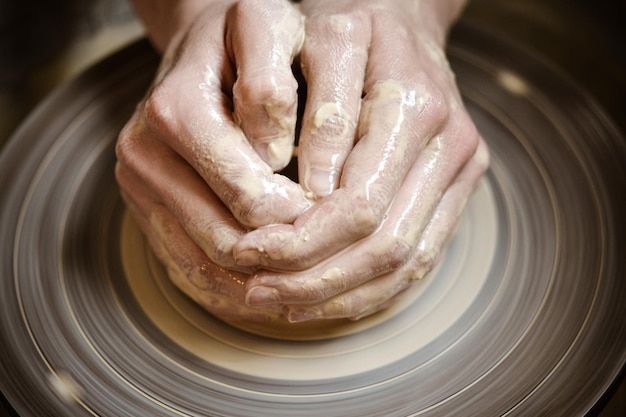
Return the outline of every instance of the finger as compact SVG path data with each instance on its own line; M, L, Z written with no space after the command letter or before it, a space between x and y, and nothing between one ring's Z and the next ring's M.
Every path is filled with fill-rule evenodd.
M156 166L141 156L158 139L170 146L192 166L233 214L238 221L247 227L257 227L273 223L291 222L310 205L299 186L283 176L273 173L271 169L251 147L241 130L233 121L229 98L222 91L222 81L227 82L228 76L218 73L217 68L222 68L224 63L220 61L220 49L205 38L205 43L194 43L182 48L182 54L193 58L179 57L180 64L174 66L154 89L139 111L141 115L124 130L118 141L118 155L130 169L145 171L141 177L149 176ZM197 74L204 74L199 80Z
M449 188L444 195L432 217L420 237L419 242L410 260L403 268L403 274L410 280L421 279L427 275L437 263L448 241L456 228L460 217L465 207L467 200L478 184L480 179L489 166L489 152L486 144L482 137L473 156L460 173L456 180Z
M307 99L299 141L298 165L300 182L305 191L317 197L328 195L338 187L343 165L355 141L355 132L360 106L370 35L369 19L363 14L320 14L307 18L305 42L302 49L301 62L303 73L307 81Z
M297 94L298 84L291 71L291 65L295 56L300 50L304 36L304 17L286 0L273 0L262 2L251 0L242 0L235 5L234 17L227 33L227 38L231 45L233 56L237 71L237 79L233 88L235 119L258 154L276 172L285 167L292 158L297 112Z
M156 253L163 262L168 271L173 268L189 278L189 283L194 285L196 290L210 290L232 298L236 300L242 300L242 291L247 275L240 273L233 273L229 279L225 280L223 278L229 271L211 262L200 248L188 238L184 230L165 207L156 203L144 194L131 194L122 189L122 195L126 204L132 212L140 228L144 231Z
M436 145L441 141L435 141L424 150L413 168L408 174L387 215L387 219L374 234L355 243L330 259L301 272L290 274L262 271L249 281L246 302L252 305L262 305L275 303L296 304L307 304L318 303L333 296L358 286L374 278L402 267L412 255L414 249L435 208L443 204L446 209L436 209L437 216L442 219L438 224L444 221L444 213L449 213L452 207L460 209L465 205L454 200L454 204L440 201L442 185L432 178L432 170L442 172L448 168L444 165L451 158L441 154L445 151ZM484 144L461 172L456 181L445 193L445 201L455 198L466 198L471 190L467 188L474 183L485 168L477 162L478 156L486 152ZM433 238L425 240L431 249L435 250L440 241Z
M207 311L224 320L272 321L282 317L282 307L251 308L245 305L243 291L248 275L243 273L229 270L213 263L204 253L185 233L176 220L165 207L154 203L147 194L127 193L122 189L121 194L138 225L146 237L156 256L166 269L169 279L184 293Z
M247 303L254 305L261 305L279 302L287 304L308 304L319 303L331 297L355 287L378 276L400 267L405 263L427 218L427 210L431 205L416 197L422 195L434 195L428 188L434 182L419 180L425 170L432 165L432 157L424 153L406 179L406 186L401 187L387 215L387 219L375 233L354 243L328 260L315 265L304 271L288 274L270 271L260 271L248 284Z
M423 278L436 264L455 228L469 196L488 166L488 153L485 143L481 141L474 156L467 164L442 198L433 216L424 230L415 249L404 265L397 270L371 280L357 287L335 296L326 301L311 306L303 305L289 306L287 315L289 322L297 322L320 319L352 318L357 319L370 315L389 307L399 295L411 285L415 280Z
M277 225L253 231L244 236L234 247L235 260L242 265L262 265L270 269L293 270L308 268L344 248L351 243L372 233L379 225L378 221L384 217L388 205L398 192L395 183L403 180L414 192L412 197L423 213L422 219L426 219L450 183L475 150L478 138L475 128L467 115L461 111L444 133L431 136L430 127L425 133L415 130L432 124L430 117L420 113L409 119L414 123L412 131L419 143L425 135L432 138L426 148L420 149L418 162L413 166L411 180L400 177L407 153L415 152L408 149L407 138L397 139L389 132L375 132L374 139L386 134L390 138L387 142L368 144L362 138L349 157L341 188L321 201L296 220L293 225ZM390 106L398 111L395 103L390 103L386 94L372 111L384 116L384 108ZM367 171L372 169L370 163L377 160L371 151L382 148L388 152L379 161L379 170ZM404 128L400 124L396 133L400 136L410 134L401 132ZM400 151L389 145L396 141L401 144ZM383 129L381 123L371 125L373 130ZM388 218L395 218L387 213Z
M450 106L450 94L446 92L448 85L440 86L437 81L441 76L431 76L427 70L416 71L416 65L420 68L421 58L403 33L373 34L373 38L364 89L366 95L362 103L357 134L358 141L345 162L339 189L321 200L291 225L278 225L252 231L234 246L235 258L241 265L261 265L269 269L290 270L303 270L341 250L350 244L374 232L378 227L409 170L428 143L437 156L420 181L433 181L435 194L426 197L438 199L476 149L477 135L472 122L459 105Z
M121 188L129 195L143 196L142 213L149 219L152 214L151 207L160 210L163 205L179 223L184 226L185 233L196 243L213 262L225 267L250 272L250 269L242 268L237 266L232 255L232 246L244 234L244 229L232 216L202 179L186 162L158 142L143 155L153 164L170 169L151 170L143 179L119 162L116 167L116 178Z
M352 243L374 232L398 189L403 178L426 142L436 134L441 124L441 115L432 113L425 105L413 100L414 91L407 90L394 82L384 82L373 87L368 93L363 103L360 124L366 125L365 131L348 157L341 180L341 187L320 201L290 225L277 225L253 231L245 236L234 248L236 261L243 265L261 265L274 269L302 269L307 268ZM408 146L413 141L416 145Z
M402 280L398 280L398 286L394 286L394 283L385 276L383 276L371 281L364 285L336 296L328 300L313 306L301 305L291 305L287 307L286 317L289 322L294 323L316 320L329 319L339 319L346 318L356 320L375 313L389 307L400 293L407 288Z

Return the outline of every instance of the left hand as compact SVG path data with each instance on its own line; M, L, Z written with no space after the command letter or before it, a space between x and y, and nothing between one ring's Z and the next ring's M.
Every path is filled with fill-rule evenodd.
M277 222L291 222L311 205L299 185L273 171L286 165L291 158L295 130L298 84L291 71L292 58L299 52L304 32L303 16L286 0L186 0L172 1L133 0L137 11L143 16L153 43L164 54L154 82L119 136L116 146L117 157L116 176L123 198L173 282L188 295L214 315L229 320L275 320L281 317L282 309L278 306L251 308L245 304L245 283L252 269L238 267L232 255L232 247L249 227L258 227Z
M239 265L266 267L247 282L246 301L252 306L288 304L288 320L293 321L327 318L359 318L384 308L416 279L423 277L433 266L453 231L467 199L489 164L487 149L465 109L444 53L445 36L456 15L451 9L463 2L430 0L410 1L304 0L301 9L307 16L305 40L302 52L302 65L308 88L299 155L300 176L304 189L318 198L316 204L297 218L293 224L277 224L249 232L234 247L234 256Z

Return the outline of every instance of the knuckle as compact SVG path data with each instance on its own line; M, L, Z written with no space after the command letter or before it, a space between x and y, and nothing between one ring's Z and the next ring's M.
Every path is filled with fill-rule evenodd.
M434 267L436 263L437 257L436 253L433 251L420 251L416 259L418 268L420 268L429 271Z
M156 131L163 132L173 132L174 117L173 102L171 98L173 95L169 93L171 81L169 79L160 83L152 89L149 95L146 99L143 108L143 118L145 125Z
M425 104L424 109L429 119L437 126L442 126L450 119L450 107L445 93L437 86L433 82L429 82L425 87L428 92L428 98Z
M115 146L115 153L118 166L137 172L141 166L140 161L143 157L142 150L142 145L144 133L140 125L134 122L134 117L122 130L118 136Z
M374 207L364 197L357 197L352 200L352 206L349 214L350 226L354 234L358 236L367 236L372 234L379 227L381 219Z
M478 149L480 142L480 136L475 125L467 113L463 112L463 114L459 117L461 138L462 146L460 146L459 152L463 152L463 156L468 160L474 155Z
M282 205L282 201L276 199L276 196L269 194L258 195L245 193L239 193L234 205L236 217L244 226L252 228L257 228L269 225L275 223L283 223L287 224L294 220L289 214L290 208ZM282 216L289 217L283 222L279 221Z
M214 247L215 250L211 253L207 253L208 257L217 264L223 267L230 268L232 269L236 267L236 264L232 256L232 252L225 250L219 246Z
M430 145L438 149L445 148L447 152L452 154L455 161L463 165L472 159L474 163L483 163L480 157L484 156L488 162L488 156L482 155L477 154L479 145L481 140L477 130L467 114L458 114L453 117L455 117L454 126L450 129L448 134L437 135L437 142L432 141Z
M438 259L438 255L437 251L433 250L420 250L415 253L410 266L409 266L405 272L406 276L408 277L408 281L413 281L419 279L421 279L429 273L435 266Z
M235 101L244 105L243 111L246 105L255 104L264 106L268 111L282 112L292 109L296 100L297 82L293 77L282 74L271 74L272 71L259 71L255 73L243 76L237 80L234 86Z
M254 229L269 224L268 220L274 212L272 209L273 198L259 192L249 192L250 189L258 190L261 187L256 183L245 184L249 185L249 189L242 188L241 182L238 184L222 184L220 195L220 199L229 209L231 213L237 221L246 227Z
M449 119L451 114L449 93L441 87L439 85L436 80L426 73L422 72L416 72L407 62L401 72L406 75L405 88L415 99L418 105L412 106L416 111L423 114L434 127L442 127Z
M115 147L115 153L116 157L120 162L124 164L130 159L129 157L133 152L133 143L131 129L130 124L127 124L122 130L119 135Z
M255 229L273 224L278 228L278 224L286 225L290 226L300 212L298 208L289 204L285 204L282 198L269 194L259 194L237 193L239 194L231 199L229 206L234 217L244 226L250 228Z
M358 316L362 315L369 307L367 302L358 291L354 291L335 298L329 301L331 310L334 312L334 316L338 318L344 318Z
M324 271L320 279L313 281L318 289L319 300L330 297L348 290L350 280L350 276L349 272L341 268L334 267Z
M224 267L234 267L235 263L232 254L232 250L237 238L232 228L223 221L219 221L213 220L209 221L197 218L189 222L193 229L191 233L196 241L200 243L204 253L206 254L208 258L217 264Z
M386 239L386 242L381 242L380 248L385 258L386 270L395 270L403 266L408 260L411 254L412 250L411 246L405 240L398 236L391 236Z
M264 226L268 224L267 220L267 211L264 210L265 206L260 199L245 195L240 194L231 207L233 214L241 224L247 227L256 228Z
M181 267L186 273L187 278L197 289L205 291L209 289L211 280L213 277L212 271L208 268L206 264L199 265L190 265Z

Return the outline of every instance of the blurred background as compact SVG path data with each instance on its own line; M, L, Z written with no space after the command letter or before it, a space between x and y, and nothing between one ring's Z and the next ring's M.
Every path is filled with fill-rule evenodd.
M0 0L0 147L5 142L33 108L57 86L62 84L105 56L144 35L141 24L137 21L127 0Z
M126 0L0 0L0 150L15 130L50 92L105 56L143 36L143 30ZM622 131L626 133L626 1L621 0L470 0L463 16L470 23L480 25L533 51L559 67L600 104ZM602 417L620 417L626 415L626 383L618 383L593 413Z

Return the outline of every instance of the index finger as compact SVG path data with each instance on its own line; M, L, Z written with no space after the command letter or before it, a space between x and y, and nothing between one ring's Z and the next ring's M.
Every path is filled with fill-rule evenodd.
M233 88L234 113L235 119L258 154L276 172L285 167L292 158L298 102L297 96L298 84L291 70L291 63L301 47L304 36L304 18L291 3L284 0L273 0L261 2L253 0L243 0L238 2L234 9L234 16L227 33L227 40L230 44L237 71L237 79Z
M350 14L336 13L332 14L319 14L308 18L306 24L306 36L301 59L303 73L307 81L307 98L300 135L298 158L299 178L304 189L317 197L326 196L338 187L342 169L345 161L354 144L356 127L360 106L370 35L369 19L363 14L354 13Z
M427 64L400 28L396 31L391 30L377 36L373 33L364 87L365 97L362 103L357 132L357 143L349 155L344 167L339 188L302 215L291 225L277 225L247 233L234 247L235 260L241 265L259 265L278 270L300 270L305 269L335 254L354 242L373 233L379 226L410 169L418 169L420 181L429 191L419 197L425 206L433 207L444 193L448 185L473 152L471 141L456 141L465 119L459 106L450 106L449 85L442 85L438 70ZM429 143L431 152L421 155ZM452 118L450 111L456 111Z
M207 28L202 27L193 34L195 38L183 46L178 61L154 88L145 104L145 122L153 135L167 143L197 171L241 223L252 228L274 223L290 223L310 205L299 186L282 175L275 174L253 149L242 131L235 123L232 116L232 103L225 91L229 91L230 70L228 59L224 51L223 40L210 37L202 32Z
M419 95L415 90L405 89L398 83L389 81L377 84L369 91L364 101L361 113L360 131L362 135L347 160L339 189L321 200L291 225L275 225L248 233L234 247L235 260L242 265L260 265L278 269L305 269L356 241L373 233L379 225L406 174L426 142L436 134L441 127L441 115L432 111L437 108L434 104L421 103L414 97Z

